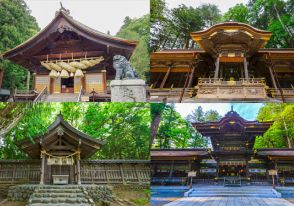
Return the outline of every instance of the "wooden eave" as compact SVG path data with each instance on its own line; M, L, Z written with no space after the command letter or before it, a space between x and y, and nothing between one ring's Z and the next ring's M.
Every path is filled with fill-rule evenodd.
M198 149L151 149L150 153L151 155L151 160L195 160L199 157L204 157L208 155L209 154L207 150L208 149L204 149L200 148Z
M261 49L266 42L268 40L269 40L273 32L269 31L260 30L253 27L249 25L237 22L222 22L224 23L217 24L205 30L200 31L196 32L190 32L190 34L194 41L195 41L200 45L202 49L214 56L216 55L215 51L211 48L210 44L213 44L212 38L216 38L218 34L220 35L225 31L236 30L241 31L239 30L243 30L246 31L241 33L244 34L249 37L248 38L247 42L243 42L243 44L248 46L249 44L250 51L249 49L249 53L252 57L259 49ZM240 38L240 43L237 44L241 44L244 38ZM254 41L254 45L251 45L253 41ZM240 36L242 34L235 34Z
M134 51L136 47L139 43L138 41L132 41L110 36L97 31L86 26L77 21L72 18L67 16L63 11L60 11L51 22L41 31L28 40L12 49L2 53L3 59L8 59L28 69L29 69L32 60L32 56L35 56L38 52L46 48L49 43L53 41L61 35L65 30L69 30L74 32L88 40L98 44L100 44L111 47L125 50L130 51L126 58L129 59Z
M80 154L82 159L86 159L90 157L108 143L92 137L78 130L69 124L68 122L64 121L63 117L60 113L56 119L47 129L48 133L44 134L40 133L40 137L33 137L34 144L29 137L24 139L13 143L24 152L28 154L31 158L36 159L40 158L40 153L42 149L40 145L40 139L42 139L42 143L45 149L54 142L58 139L56 127L57 128L61 125L64 129L64 133L63 137L72 145L78 145L79 139L81 139L81 144L80 148L82 153Z

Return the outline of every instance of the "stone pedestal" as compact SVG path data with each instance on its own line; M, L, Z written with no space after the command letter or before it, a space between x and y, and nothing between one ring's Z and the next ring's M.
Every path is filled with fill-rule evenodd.
M146 90L144 86L145 85L145 81L141 79L131 79L129 80L113 80L110 85L111 87L111 102L146 102Z

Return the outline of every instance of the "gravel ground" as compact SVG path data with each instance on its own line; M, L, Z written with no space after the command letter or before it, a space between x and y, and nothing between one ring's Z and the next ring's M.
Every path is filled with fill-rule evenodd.
M180 192L178 193L174 192L172 193L166 192L162 193L158 192L151 192L151 200L150 205L155 206L161 206L168 203L184 197L184 192Z

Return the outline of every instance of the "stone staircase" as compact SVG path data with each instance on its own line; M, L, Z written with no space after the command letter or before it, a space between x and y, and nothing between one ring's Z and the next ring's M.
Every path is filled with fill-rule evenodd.
M256 188L252 189L248 188L244 189L236 188L200 188L198 189L193 189L188 192L188 197L253 197L272 198L276 198L277 196L272 189L259 188L261 189Z
M94 202L92 198L88 195L88 193L84 187L80 186L76 187L76 186L43 186L36 188L34 192L30 197L28 201L27 206L41 206L50 205L59 206L63 205L80 206L94 206Z
M44 102L77 102L78 96L80 94L70 93L63 93L59 94L54 94L48 95L46 99L45 98Z

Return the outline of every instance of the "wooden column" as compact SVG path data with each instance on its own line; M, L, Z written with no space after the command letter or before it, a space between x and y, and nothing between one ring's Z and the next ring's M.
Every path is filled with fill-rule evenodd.
M108 171L107 170L107 165L106 164L104 165L106 177L107 183L111 183L109 181Z
M173 169L174 163L172 162L170 169L169 177L172 177Z
M92 164L90 164L91 176L92 184L94 184L94 178L93 175L94 177L93 171Z
M188 84L187 88L190 88L192 85L194 77L195 66L193 66L193 67L190 78Z
M218 179L219 175L219 160L217 157L216 162L216 176Z
M220 64L221 69L220 70L220 78L223 78L223 64Z
M279 186L279 182L280 182L279 178L278 169L277 161L274 162L275 170L277 171L276 180L277 181L276 185Z
M191 165L192 167L191 162L189 162L188 168L188 172L192 171L191 170ZM188 179L188 183L191 183L191 179L189 177Z
M249 166L248 159L246 159L246 177L249 178L250 177L249 172Z
M200 176L200 165L197 166L197 171L196 176L199 180Z
M81 184L80 171L80 163L79 156L80 155L76 154L76 158L77 172L77 184Z
M269 70L271 78L272 85L274 86L275 90L278 90L274 77L273 72L272 74L272 69L273 68L269 67Z
M243 58L244 62L244 68L245 78L249 78L248 75L247 62L246 57Z
M4 66L0 72L0 93L1 91L2 83L3 79L4 71Z
M118 165L120 166L120 170L123 182L124 185L125 183L124 172L123 171L122 164Z
M70 165L70 183L73 183L74 181L74 176L75 178L74 171L74 167L73 166L75 165Z
M152 177L156 177L157 169L157 164L155 163L153 168Z
M160 90L162 90L165 84L171 70L171 67L169 67L167 72L163 80L159 89Z
M135 165L135 169L138 181L139 181L139 184L141 184L141 180L140 175L138 171L137 164Z
M217 57L216 64L215 74L215 78L218 78L219 68L219 63L220 57Z
M266 177L267 181L271 180L269 178L268 167L266 167Z
M27 95L29 93L29 89L30 77L30 72L28 69L27 80L27 84L26 85L27 89L26 87L27 91Z
M41 174L40 172L41 177L40 178L40 184L44 184L44 177L45 163L45 154L42 154L41 169Z

